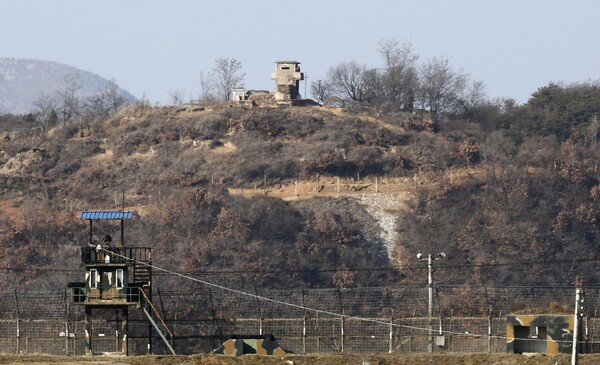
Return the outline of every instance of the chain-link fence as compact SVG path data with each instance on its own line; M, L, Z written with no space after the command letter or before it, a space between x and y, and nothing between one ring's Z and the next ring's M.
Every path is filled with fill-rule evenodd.
M174 334L173 345L178 353L210 352L232 335L258 335L273 334L282 347L295 353L365 352L426 352L432 328L436 352L506 352L506 314L515 313L573 314L576 290L572 287L524 287L438 286L435 291L431 323L428 317L428 301L427 288L412 286L387 288L383 287L341 289L308 289L231 291L223 288L197 285L186 291L154 291L153 302ZM84 354L85 345L85 318L84 305L72 303L71 292L62 290L49 292L4 292L0 298L0 353ZM121 352L123 313L113 308L107 307L93 311L92 330L94 352ZM130 354L167 353L166 348L139 309L132 305L129 309L127 337ZM582 338L589 352L594 352L600 340L600 321L597 310L600 299L600 287L584 288L585 302Z

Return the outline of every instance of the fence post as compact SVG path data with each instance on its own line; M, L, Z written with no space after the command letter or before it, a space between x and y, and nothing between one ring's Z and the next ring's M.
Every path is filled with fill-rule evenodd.
M16 354L20 354L21 350L20 349L20 310L19 306L18 293L16 289L15 288L14 295L15 293L16 313L17 314L16 321Z
M391 305L391 299L390 295L389 288L385 287L386 294L387 304L390 310L389 334L389 345L388 352L391 354L393 351L393 309Z
M317 349L317 353L320 353L320 338L319 319L319 312L317 312L315 318L315 327L317 335L316 340Z
M338 288L338 297L340 309L341 317L341 326L340 331L341 329L340 348L342 354L344 351L344 310L342 302L342 297L341 290L342 289Z
M449 329L450 330L448 330L450 334L454 333L455 329L454 322L454 310L455 309L451 308L450 312ZM448 351L453 351L451 348L453 341L452 342L453 338L452 336L457 336L455 335L449 335L449 337L447 341L447 345Z
M488 353L491 353L492 351L492 320L491 316L492 315L488 316Z
M587 316L585 316L583 320L584 322L584 335L585 349L585 353L590 353L589 342L589 325L588 320L589 322L589 317Z
M341 339L340 345L341 353L344 353L344 317L342 314L341 319Z
M492 332L492 312L491 305L489 300L487 286L484 286L484 289L485 299L488 311L488 353L492 353L492 336L491 338Z
M378 193L379 193L378 181L378 177L375 177L375 192Z
M69 307L68 294L66 290L65 293L65 342L65 355L69 355L69 335L70 337L69 330L69 315L68 317L69 311Z
M302 285L301 290L301 298L302 302L301 302L303 309L304 313L303 314L303 327L302 338L303 350L303 354L306 354L306 336L307 322L306 311L304 293L304 288Z
M219 343L223 343L224 339L222 328L222 323L217 322L216 313L213 300L212 291L210 287L208 287L208 291L210 304L211 313L213 325L213 329L216 329L219 333L220 339ZM216 348L215 346L214 337L213 338L213 347Z
M263 336L263 317L261 312L259 320L259 335Z
M394 315L390 316L389 333L389 347L388 352L391 354L393 351L393 316Z
M340 193L340 179L341 178L337 177L337 193Z
M255 291L255 295L256 301L258 308L260 317L259 318L259 334L262 335L263 335L263 311L260 305L259 297L257 288L256 283L254 287Z

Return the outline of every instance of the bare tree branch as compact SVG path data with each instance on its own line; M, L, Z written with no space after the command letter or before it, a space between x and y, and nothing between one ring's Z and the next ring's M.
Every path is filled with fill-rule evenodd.
M366 71L366 66L360 65L354 61L350 61L331 67L328 72L328 81L337 95L344 100L349 101L355 101L362 102L364 99L364 75Z
M422 106L430 111L434 119L438 119L440 113L451 109L453 104L458 96L462 93L466 86L467 79L467 75L456 72L450 64L448 58L438 58L436 57L421 66L421 78L420 101Z
M215 81L217 95L221 100L230 101L232 89L238 87L244 87L243 82L245 77L245 73L240 73L242 66L240 61L236 59L224 58L220 58L215 61L213 69L214 83Z
M40 124L41 131L44 132L47 130L50 125L56 122L58 118L57 113L57 104L56 100L53 96L43 93L33 102L34 109L34 113L36 121Z

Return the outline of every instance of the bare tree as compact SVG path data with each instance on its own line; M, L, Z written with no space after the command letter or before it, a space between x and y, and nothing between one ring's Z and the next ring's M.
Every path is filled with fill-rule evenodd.
M127 104L127 100L120 91L119 87L115 80L109 80L109 81L103 92L107 101L108 107L112 116L119 111L121 107Z
M206 73L201 70L199 79L200 91L200 100L207 101L213 101L216 99L215 92L215 84L213 74L210 72Z
M363 99L371 105L377 104L381 104L387 100L384 92L385 88L384 82L384 77L378 70L373 68L374 69L366 69L363 74Z
M142 96L135 105L135 109L140 113L144 113L151 108L151 104L145 93L143 93Z
M421 66L420 101L423 107L430 111L434 120L438 119L440 113L449 110L455 102L457 97L462 93L465 87L467 79L467 75L456 72L450 64L448 58L438 58L436 57Z
M316 81L311 83L310 90L312 95L319 103L323 104L326 99L332 95L332 88L329 82L321 80Z
M83 108L82 112L86 118L106 118L117 113L120 108L128 102L122 94L118 86L114 80L110 80L102 91L88 97L82 103Z
M220 58L215 61L212 74L216 88L217 95L221 100L230 101L232 89L238 87L244 87L243 82L245 77L245 73L240 73L242 68L241 62L236 59L224 58Z
M360 102L364 101L364 92L365 90L364 77L366 70L366 66L360 65L354 61L345 62L330 68L327 74L329 83L330 83L335 94L345 101L356 101Z
M83 102L83 114L86 119L93 119L97 118L101 119L106 118L110 115L110 108L108 104L108 101L104 92L100 92L86 98Z
M45 132L50 125L57 122L58 118L57 111L57 105L56 100L53 96L43 93L33 102L34 109L34 113L36 121L40 124L41 131Z
M406 42L401 45L397 39L393 38L379 41L379 53L384 58L385 70L382 75L382 90L384 94L384 99L392 102L397 105L400 109L412 109L418 85L418 76L417 63L419 56L414 53L411 42Z
M185 91L179 88L177 89L172 90L169 92L169 96L171 99L171 104L175 106L179 106L183 105L184 101L184 97Z
M475 110L485 104L488 99L485 85L482 81L476 80L469 80L467 76L466 87L462 89L456 98L456 106L459 110L455 112L461 113L470 121L475 117Z
M62 105L61 104L60 110L61 118L63 123L68 123L78 116L80 112L81 102L77 94L82 87L79 81L79 74L71 74L66 76L65 75L64 83L58 91L58 95L60 96Z

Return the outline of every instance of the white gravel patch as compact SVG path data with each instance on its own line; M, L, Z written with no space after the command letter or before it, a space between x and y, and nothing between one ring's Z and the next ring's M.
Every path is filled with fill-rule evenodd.
M407 197L397 193L375 193L371 194L363 194L357 197L360 202L365 206L368 213L376 219L381 229L381 239L384 243L388 254L388 258L391 258L398 236L396 228L398 217L398 212L405 209Z

